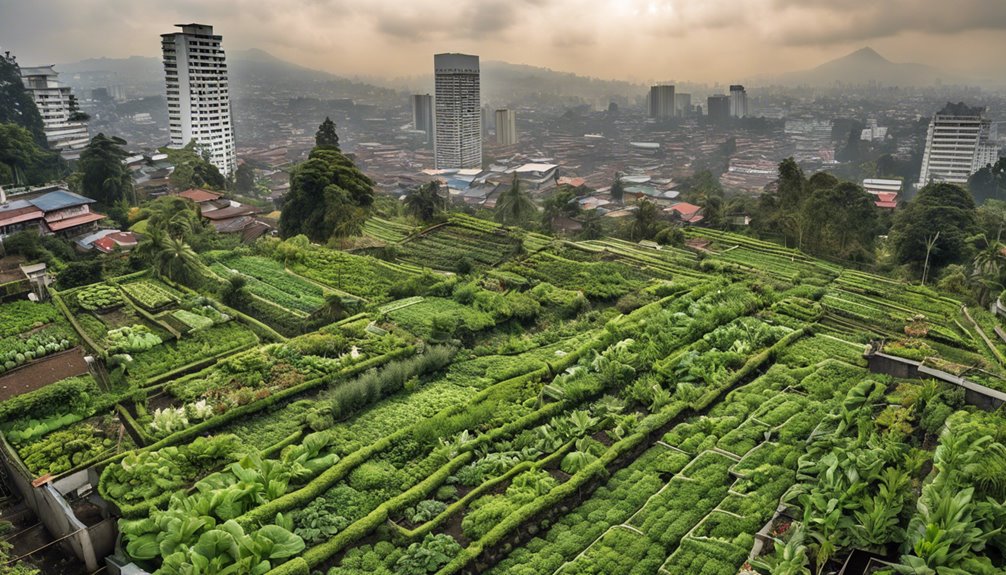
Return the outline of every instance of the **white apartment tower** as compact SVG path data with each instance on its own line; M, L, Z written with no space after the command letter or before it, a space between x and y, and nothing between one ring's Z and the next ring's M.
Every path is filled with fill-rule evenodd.
M675 113L675 86L671 85L657 85L651 87L649 99L649 117L659 119L668 119L674 117Z
M452 53L434 55L435 73L435 160L437 169L481 168L482 164L482 138L480 98L480 72L478 56Z
M222 36L213 34L213 26L198 24L183 24L180 32L162 35L163 62L165 71L170 133L170 148L181 148L194 140L200 148L209 154L210 162L226 176L236 170L236 160L225 54L221 46Z
M495 110L496 142L498 145L509 146L517 143L516 114L515 110L503 109Z
M415 130L424 132L426 145L432 143L433 139L433 129L434 125L433 120L432 96L428 94L417 94L412 96L413 125Z
M998 158L998 147L992 137L991 122L984 116L985 108L968 106L961 104L948 104L930 121L918 186L923 186L932 181L966 184L971 175L986 165L995 163Z
M53 65L34 67L25 67L20 69L22 82L28 92L30 92L42 118L44 132L50 149L57 151L67 160L79 159L81 151L89 144L89 135L86 121L73 120L73 99L70 87L57 81L58 73L54 71Z
M748 106L745 88L743 85L730 85L730 116L736 118L743 118L748 116Z

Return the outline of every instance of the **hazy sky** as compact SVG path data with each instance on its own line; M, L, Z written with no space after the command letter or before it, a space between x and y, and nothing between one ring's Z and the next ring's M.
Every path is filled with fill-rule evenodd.
M63 63L90 57L160 56L159 34L173 31L173 24L188 22L210 23L224 38L224 49L259 48L302 65L346 75L408 76L431 73L434 52L455 51L479 54L483 59L506 60L596 76L640 81L661 80L725 82L765 74L806 68L868 45L895 62L924 62L951 71L1006 74L1006 0L373 0L0 0L0 47L14 52L22 64Z

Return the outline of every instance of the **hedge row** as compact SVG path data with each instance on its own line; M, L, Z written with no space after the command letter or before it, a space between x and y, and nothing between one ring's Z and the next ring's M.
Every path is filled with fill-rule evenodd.
M722 385L706 393L695 406L690 406L680 401L674 401L658 413L645 418L640 424L637 432L613 444L602 456L546 495L526 505L506 518L479 540L474 542L462 551L458 556L439 571L436 575L447 575L458 573L481 555L483 551L500 543L514 531L549 509L559 507L595 479L607 476L609 465L622 455L628 453L643 442L649 440L652 433L670 423L687 410L699 411L707 407L726 390L731 389L769 359L773 358L788 345L806 333L801 329L790 333L768 349L752 357Z
M548 465L552 462L560 459L576 444L571 440L546 457L536 461L525 461L515 466L504 474L483 483L450 505L436 517L410 530L395 523L394 528L398 536L408 541L417 541L441 525L454 515L467 507L469 503L497 486L530 469L539 469Z
M376 366L383 362L414 353L414 347L409 346L381 356L375 357L335 373L301 383L254 402L233 408L222 414L179 431L143 448L139 451L155 450L193 439L198 436L233 420L253 414L277 403L320 386L329 384L342 377L347 377ZM104 466L117 461L125 455L124 452L110 457L99 457L82 463L66 473L71 473L90 466Z

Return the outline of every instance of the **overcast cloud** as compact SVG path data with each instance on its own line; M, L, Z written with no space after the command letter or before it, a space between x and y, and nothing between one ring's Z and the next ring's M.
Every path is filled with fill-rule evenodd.
M210 23L224 37L225 49L259 48L299 64L344 75L407 76L430 73L433 53L444 51L477 53L484 59L504 60L607 78L723 82L764 74L807 68L868 45L894 61L926 63L955 72L1003 72L1002 54L1006 54L1006 0L461 0L169 0L0 0L0 48L14 52L23 64L60 63L95 57L158 56L160 34L173 31L173 24L188 22Z

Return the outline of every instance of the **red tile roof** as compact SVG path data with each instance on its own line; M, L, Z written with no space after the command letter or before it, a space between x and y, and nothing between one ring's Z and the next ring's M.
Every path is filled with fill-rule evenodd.
M48 227L54 232L72 228L78 226L98 221L106 217L103 214L91 212L77 216L53 222L47 222Z
M897 202L893 201L875 201L875 205L880 208L893 209L897 207Z
M30 205L26 207L7 210L0 212L0 226L9 225L43 218L43 212L34 206Z
M201 203L215 200L220 198L222 194L201 189L189 189L179 193L178 196L187 198L197 203Z
M687 202L679 202L669 207L668 209L677 212L683 216L691 216L695 214L702 209L701 206L694 205Z

